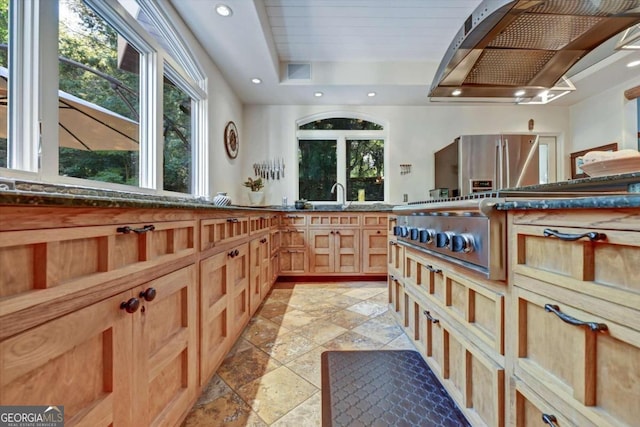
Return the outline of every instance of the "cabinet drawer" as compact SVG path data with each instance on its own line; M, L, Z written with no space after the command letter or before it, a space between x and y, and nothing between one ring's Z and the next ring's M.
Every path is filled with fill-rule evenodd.
M516 287L514 292L517 315L517 357L515 373L548 401L561 401L575 409L597 426L637 425L637 404L640 400L640 332L609 319L607 314L616 310L615 305L602 302L574 293L559 300L553 297L553 289L546 296ZM593 322L591 326L574 324L578 321ZM640 312L635 312L635 319L640 319ZM576 308L585 306L593 307L593 309ZM564 320L560 316L571 316Z
M407 248L405 258L405 273L407 283L438 305L440 309L459 322L488 347L485 349L504 356L504 294L496 290L502 287L475 276L468 272L464 274L451 270L449 264Z
M387 225L387 214L362 214L362 223L364 227L371 228L380 228L384 229Z
M387 253L388 261L388 269L389 273L398 275L399 276L404 276L404 256L405 250L404 246L400 245L394 240L388 240L388 249Z
M119 271L136 264L143 268L145 263L159 259L165 261L195 252L194 243L195 221L178 221L147 224L128 224L37 230L0 232L0 298L37 290L41 290L81 282L86 286L93 281L90 277L103 276L104 281L117 276Z
M417 298L419 302L421 314L424 319L418 322L424 329L418 333L424 334L424 341L426 346L423 350L427 361L435 373L443 380L443 384L453 398L464 411L466 415L474 425L499 426L505 426L504 404L505 400L504 383L504 368L476 347L469 338L459 332L437 307L429 305Z
M511 424L520 427L539 427L545 425L556 427L566 427L578 425L582 427L596 427L586 419L582 419L577 424L570 421L564 416L564 412L555 408L530 389L521 380L515 380L514 388L515 402L515 421Z
M270 228L271 224L270 217L266 216L253 216L249 218L250 224L250 234L256 234L264 231Z
M285 227L294 226L299 227L306 226L306 221L307 217L305 215L295 214L285 214L282 218L281 225Z
M554 230L561 233L577 235L595 231L591 228L549 227L516 225L514 231L516 250L513 256L513 271L520 275L537 279L631 308L640 308L640 231L595 230L605 236L602 240L591 241L586 238L570 241L565 241L553 236L545 237L545 230Z
M390 274L388 277L388 283L389 301L391 312L396 318L396 319L401 326L406 326L404 321L405 305L405 299L404 284L400 278Z
M205 250L217 246L245 237L249 235L249 217L229 217L227 218L205 219L201 220L201 250Z
M322 226L360 226L360 216L356 214L309 214L309 227Z

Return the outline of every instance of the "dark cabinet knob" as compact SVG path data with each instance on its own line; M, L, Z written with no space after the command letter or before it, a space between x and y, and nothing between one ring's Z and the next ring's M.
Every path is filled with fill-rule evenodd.
M124 310L128 313L133 313L137 311L140 305L140 300L136 298L132 298L127 301L121 303L120 308Z
M234 252L234 256L238 256L239 255L239 251L240 250L236 249L232 252Z
M233 250L229 252L228 253L228 257L232 258L236 255L234 255L234 251Z
M156 288L150 287L145 290L140 292L139 297L149 302L155 299L157 293L155 289Z

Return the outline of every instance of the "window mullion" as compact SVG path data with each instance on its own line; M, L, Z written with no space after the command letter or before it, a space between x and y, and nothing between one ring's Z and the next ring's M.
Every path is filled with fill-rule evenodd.
M10 70L8 86L9 98L9 155L8 164L9 168L33 172L38 172L38 151L40 131L38 109L41 86L39 82L40 71L39 53L41 33L40 28L42 9L46 8L48 2L26 1L14 0L10 6L11 16L11 41L9 45Z
M346 138L344 135L340 135L337 139L337 153L336 157L337 169L337 181L345 186L345 190L346 192L347 176L347 167L346 144ZM342 194L337 196L342 197Z
M161 144L163 140L162 131L163 122L162 117L162 87L163 71L162 62L157 53L148 53L141 55L140 66L140 133L139 137L140 143L140 186L144 188L157 189L162 188L162 166L163 162Z

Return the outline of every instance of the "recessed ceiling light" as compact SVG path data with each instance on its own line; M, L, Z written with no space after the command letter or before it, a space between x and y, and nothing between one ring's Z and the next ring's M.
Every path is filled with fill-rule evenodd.
M459 89L455 89L452 93L453 96L458 96L463 92Z
M323 95L323 93L318 91L319 92L315 92L314 95L316 97L322 97Z
M635 60L633 61L628 63L627 66L631 68L632 67L639 66L640 64L640 60Z
M251 82L255 84L259 84L263 82L262 81L260 78L253 78L252 77Z
M215 7L215 9L216 13L221 16L226 17L227 17L231 16L233 12L231 8L228 6L224 4L220 4Z
M369 97L374 97L376 96L376 92L370 92L366 95Z
M520 90L514 93L515 96L518 97L525 95L526 91L524 90Z

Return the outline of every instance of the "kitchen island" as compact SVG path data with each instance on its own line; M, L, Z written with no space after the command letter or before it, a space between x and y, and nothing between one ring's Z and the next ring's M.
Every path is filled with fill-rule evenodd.
M474 426L536 425L611 426L635 425L634 413L640 394L640 290L640 195L626 193L599 195L587 193L569 198L557 193L529 199L515 196L478 203L490 222L491 254L487 265L478 267L476 259L463 253L468 247L470 255L490 241L465 228L434 229L411 218L454 217L462 213L459 202L444 202L394 209L396 228L390 238L389 292L392 308L397 320ZM506 268L503 279L489 278L493 267L502 265ZM493 247L498 230L504 230L498 239L502 244ZM460 256L448 257L459 250Z

